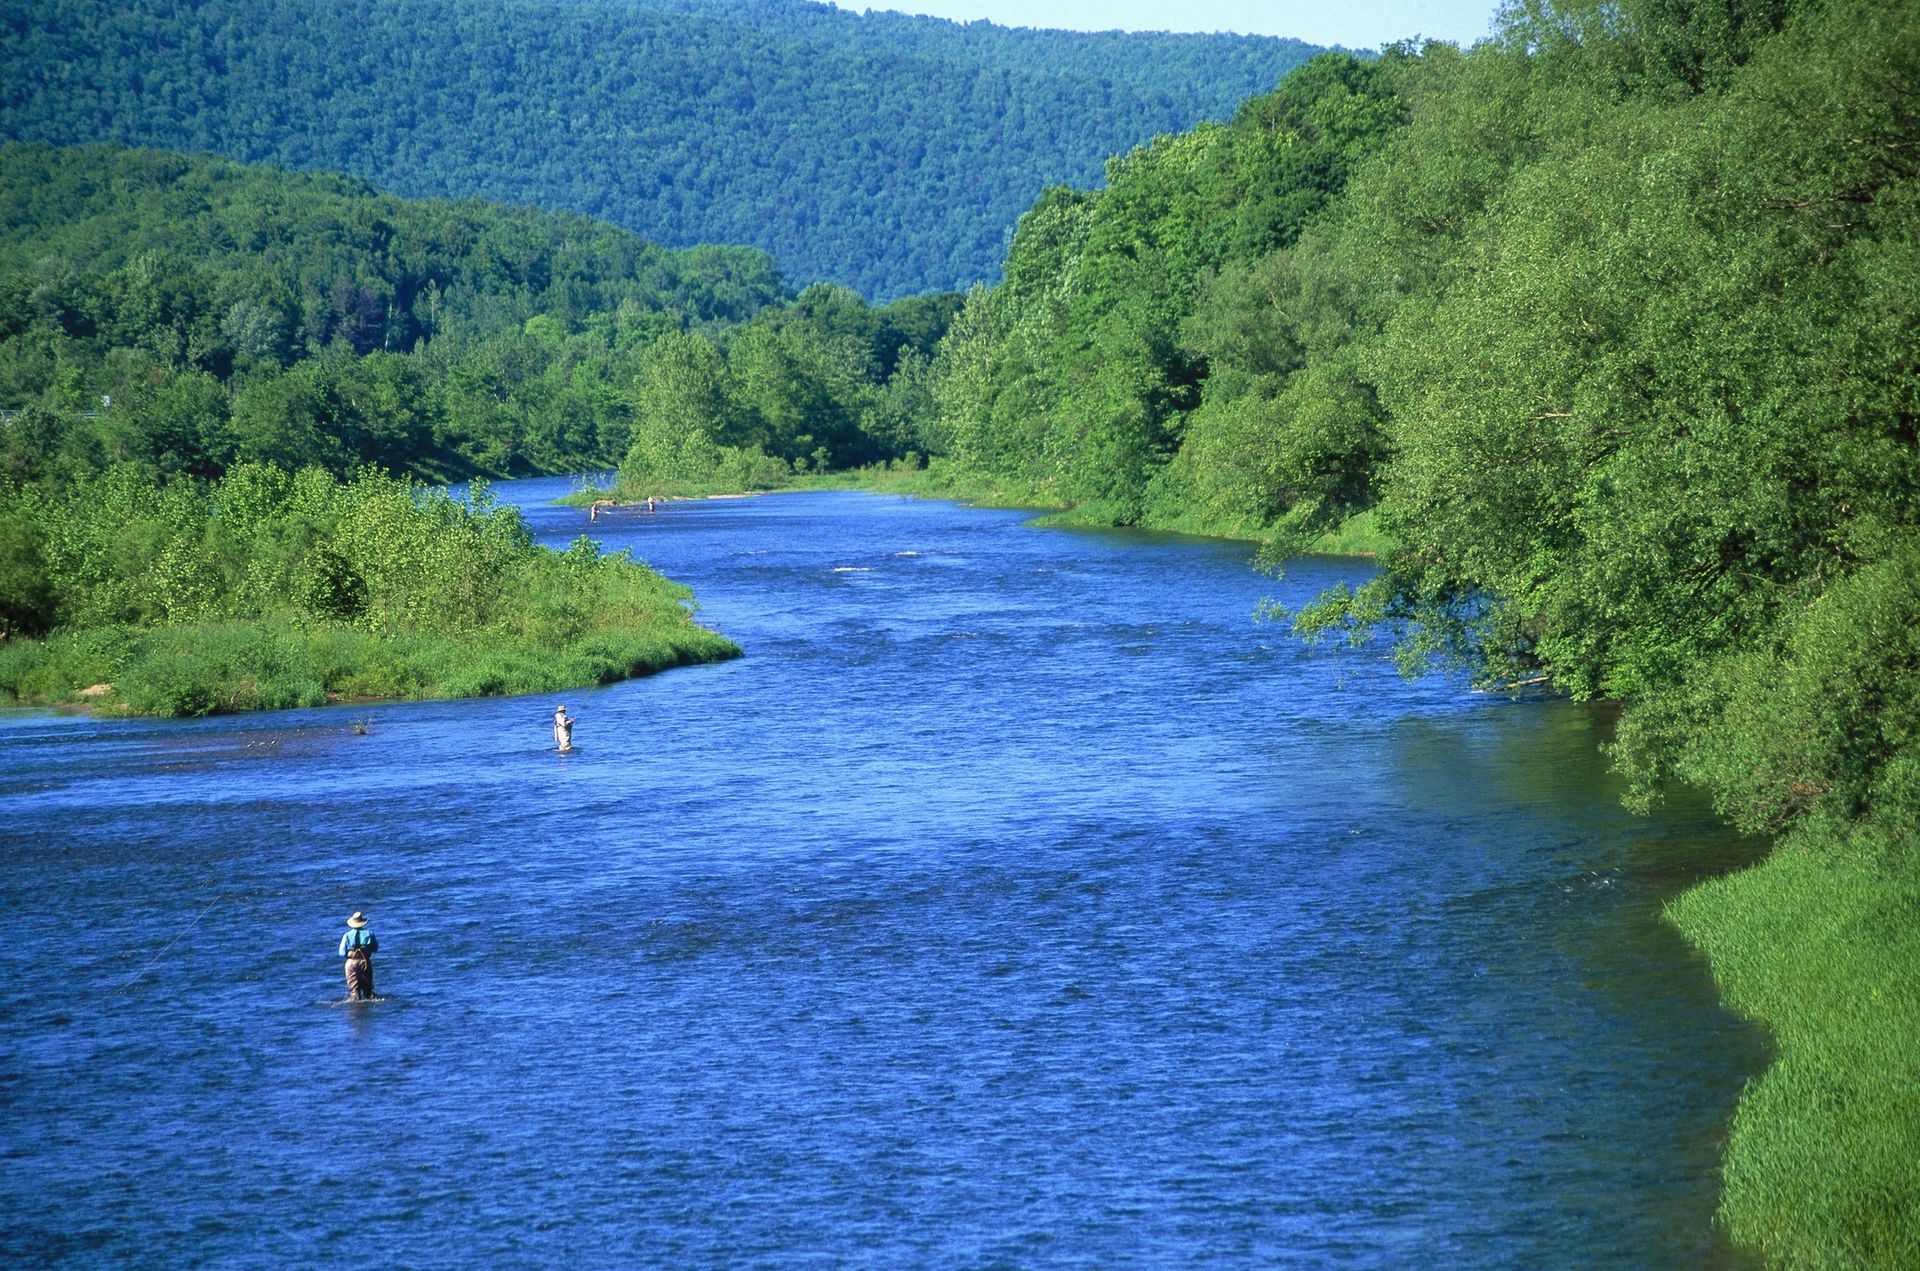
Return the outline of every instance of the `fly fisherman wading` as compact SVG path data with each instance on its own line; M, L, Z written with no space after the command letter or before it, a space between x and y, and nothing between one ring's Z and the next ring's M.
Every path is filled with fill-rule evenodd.
M374 983L371 956L378 948L377 938L367 927L367 921L360 912L355 912L347 921L347 931L343 934L339 946L339 955L345 959L345 978L350 1000L368 1000L374 998Z

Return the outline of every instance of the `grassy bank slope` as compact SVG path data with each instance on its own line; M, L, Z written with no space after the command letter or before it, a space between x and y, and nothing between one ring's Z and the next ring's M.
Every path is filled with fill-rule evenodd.
M1920 1055L1913 1046L1920 1028L1920 883L1783 848L1759 866L1693 888L1673 902L1669 911L1687 937L1708 954L1729 1006L1767 1024L1779 1045L1779 1059L1748 1087L1737 1110L1727 1151L1721 1218L1737 1243L1760 1250L1772 1264L1793 1267L1920 1267Z

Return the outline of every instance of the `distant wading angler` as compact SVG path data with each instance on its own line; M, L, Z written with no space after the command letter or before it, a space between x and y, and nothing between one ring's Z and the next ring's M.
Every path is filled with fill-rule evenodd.
M374 983L371 956L378 948L377 938L367 927L367 922L362 913L356 911L347 921L347 930L342 937L339 946L339 953L345 960L345 978L350 1000L368 1000L374 998Z
M575 719L567 715L567 707L562 703L556 709L553 720L553 735L558 750L566 751L571 749L571 734Z

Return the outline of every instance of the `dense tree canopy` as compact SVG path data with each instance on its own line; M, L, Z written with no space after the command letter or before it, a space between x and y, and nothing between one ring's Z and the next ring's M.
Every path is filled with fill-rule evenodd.
M1269 88L1315 50L1298 42L1261 37L1076 35L882 14L864 16L798 0L563 0L338 0L332 3L124 0L0 0L10 50L0 88L0 137L64 144L117 141L360 176L405 196L472 196L589 214L671 245L745 243L770 252L797 283L828 279L884 300L992 276L1013 217L1048 182L1094 180L1104 154L1231 109L1245 95Z
M926 447L988 474L1026 479L1060 498L1097 505L1113 520L1178 519L1197 501L1223 502L1221 473L1175 461L1189 442L1230 452L1221 467L1234 469L1255 447L1232 436L1298 357L1284 349L1286 310L1269 293L1288 266L1282 252L1343 187L1356 163L1401 126L1407 109L1395 85L1409 76L1404 53L1373 61L1326 53L1289 77L1277 91L1245 102L1229 123L1160 139L1112 161L1101 193L1049 190L1019 222L1000 287L976 292L939 353ZM1245 521L1276 509L1271 496L1219 521Z
M191 305L192 277L199 276L236 291L227 309L203 315L173 314L179 322L209 321L200 339L231 344L235 355L276 356L341 340L363 353L378 348L404 352L427 336L487 334L544 314L566 324L626 305L695 321L739 321L791 295L769 257L749 248L705 246L676 252L585 216L470 201L403 200L337 174L299 174L184 155L97 145L71 149L13 143L0 147L0 273L31 281L35 306L72 305L66 289L83 273L117 275L125 321L157 315L172 299Z
M665 249L584 217L483 204L398 200L355 181L150 151L0 147L0 407L23 412L0 436L0 476L20 479L135 462L157 473L215 476L235 462L317 465L343 475L362 464L419 474L569 472L621 462L642 433L694 427L693 419L660 409L649 350L663 336L729 350L746 395L731 398L730 472L765 481L797 464L838 466L896 457L914 443L904 410L958 298L914 297L877 310L849 290L819 285L793 297L763 252L742 248Z

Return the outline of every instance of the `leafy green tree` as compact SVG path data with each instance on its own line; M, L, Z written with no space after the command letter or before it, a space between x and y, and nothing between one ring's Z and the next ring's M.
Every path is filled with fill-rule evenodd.
M1288 255L1306 228L1327 209L1361 163L1406 123L1402 84L1417 81L1416 56L1403 52L1378 62L1325 54L1289 76L1276 91L1246 102L1229 122L1161 138L1109 163L1107 188L1096 195L1049 189L1021 220L1008 253L1005 284L958 316L935 372L935 413L926 440L961 469L1024 476L1115 522L1185 521L1197 506L1229 521L1237 532L1275 527L1282 519L1350 513L1368 497L1368 472L1382 445L1367 391L1344 392L1339 400L1363 413L1337 422L1321 410L1290 443L1275 435L1290 419L1265 407L1281 399L1284 376L1301 366L1318 296L1277 304L1279 286L1295 287ZM1205 462L1179 461L1193 423L1212 416L1214 436ZM1222 457L1250 448L1274 451L1254 481L1240 480L1250 465ZM1207 385L1218 370L1230 372L1216 389ZM1278 479L1301 467L1309 480Z
M32 517L23 510L6 506L5 498L0 498L0 639L41 635L54 623L54 588L44 559L44 535Z
M668 334L646 348L634 387L632 443L620 469L621 482L632 489L652 492L656 486L712 480L722 459L722 446L739 441L738 409L734 403L727 364L708 339L690 334Z
M215 476L233 459L235 444L228 427L229 398L225 387L209 372L193 369L175 370L153 367L118 393L109 395L113 404L101 414L100 427L113 460L148 465L160 472Z
M75 430L75 423L69 415L33 403L0 427L0 478L15 481L29 480L46 474L53 468Z
M976 285L967 295L964 305L941 343L933 366L932 411L919 434L926 450L950 457L957 463L970 470L995 472L1001 460L999 441L993 425L993 407L997 396L995 374L1004 334L993 297L984 286Z
M231 425L237 457L245 461L277 464L289 468L313 466L344 470L353 452L349 445L358 422L356 413L338 391L338 367L304 362L287 372L251 382L233 398Z

